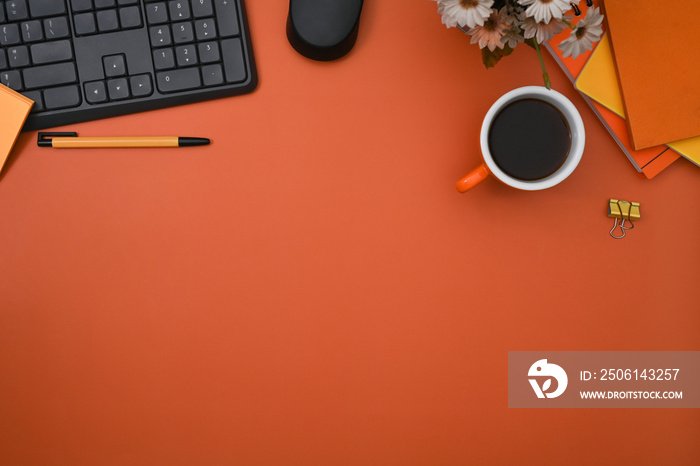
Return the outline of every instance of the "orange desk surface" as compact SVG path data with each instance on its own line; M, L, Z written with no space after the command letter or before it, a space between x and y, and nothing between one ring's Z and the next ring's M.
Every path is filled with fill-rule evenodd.
M507 355L509 350L700 350L700 168L680 159L653 180L641 180L551 58L545 57L554 87L569 97L580 110L587 129L587 146L580 166L566 182L546 192L519 192L491 180L461 196L454 183L478 163L479 122L492 102L511 88L542 83L536 53L524 45L492 70L482 68L479 51L462 33L442 27L434 1L366 1L358 42L349 56L333 63L312 62L295 53L285 38L286 1L247 1L261 84L249 95L70 126L81 135L173 135L211 137L213 144L203 149L59 150L36 148L36 132L23 133L0 180L0 456L2 465L383 465L546 464L696 464L700 458L700 417L696 409L508 409L507 404ZM606 217L608 198L640 202L642 218L622 241L609 237L612 220Z

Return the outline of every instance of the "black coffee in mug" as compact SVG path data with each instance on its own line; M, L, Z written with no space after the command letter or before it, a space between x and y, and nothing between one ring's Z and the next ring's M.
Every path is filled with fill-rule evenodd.
M489 129L488 139L489 149L493 159L498 167L511 177L526 181L540 180L556 172L566 162L571 146L571 131L564 115L553 105L543 100L532 98L524 98L510 103L501 109L494 118Z

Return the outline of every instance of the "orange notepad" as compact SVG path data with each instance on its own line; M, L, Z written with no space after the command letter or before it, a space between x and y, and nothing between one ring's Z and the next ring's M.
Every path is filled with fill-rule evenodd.
M614 112L625 119L624 107L620 91L607 33L602 38L577 78L575 85L577 89Z
M694 42L695 33L692 17L683 13L683 3L666 3L655 0L604 0L604 11L630 134L634 148L639 149L689 138L700 135L700 48Z
M5 86L0 83L0 171L1 171L25 121L33 104L33 101Z

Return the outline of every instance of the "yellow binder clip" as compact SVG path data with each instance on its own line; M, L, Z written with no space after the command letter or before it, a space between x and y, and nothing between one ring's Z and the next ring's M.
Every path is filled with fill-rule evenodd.
M634 228L633 220L635 221L640 219L640 204L635 202L631 202L614 199L610 199L608 209L608 217L615 218L614 227L610 230L610 234L613 238L620 239L624 237L627 230L630 230ZM618 226L620 227L621 235L615 235L614 232Z

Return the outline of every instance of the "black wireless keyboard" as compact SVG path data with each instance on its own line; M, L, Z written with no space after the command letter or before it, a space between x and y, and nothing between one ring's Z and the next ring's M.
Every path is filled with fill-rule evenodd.
M0 0L0 82L36 102L23 130L39 129L252 92L258 82L243 0Z

